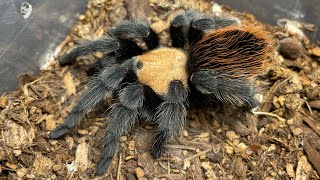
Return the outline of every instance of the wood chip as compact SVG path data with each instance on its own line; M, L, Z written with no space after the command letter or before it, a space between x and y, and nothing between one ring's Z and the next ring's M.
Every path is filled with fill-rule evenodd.
M118 24L124 20L127 16L127 10L122 6L117 6L115 7L111 10L111 11L109 15L109 20L114 24Z
M320 155L318 151L313 147L312 146L309 141L305 139L304 142L304 149L306 152L308 160L309 160L316 170L319 175L320 173Z
M77 147L76 153L75 156L75 161L76 167L78 171L83 172L88 168L90 162L89 162L88 158L89 146L86 142L81 142Z
M150 5L148 0L124 0L124 3L126 8L128 12L128 16L133 19L146 20L150 13L151 9Z
M46 129L47 131L51 131L56 128L56 122L53 118L53 115L48 115L48 117L47 115L45 119L46 121Z
M34 160L33 168L32 172L37 175L45 175L50 174L50 170L51 171L54 164L51 159L45 156L44 156L40 153L36 153L35 162Z
M21 168L16 171L18 172L16 172L19 178L23 178L27 173L29 171L25 168Z
M64 77L63 80L65 89L66 89L68 95L71 96L69 95L74 95L76 92L76 87L71 73L69 72L67 72Z
M85 135L89 134L89 131L85 129L79 129L77 132L81 135Z
M7 105L8 101L8 97L7 96L3 96L1 97L0 98L0 106L1 108L5 108Z
M311 168L312 169L310 164L308 162L306 156L301 156L298 162L297 169L296 167L296 172L295 177L296 175L296 180L302 180L309 179L308 177L310 173Z
M320 111L320 100L312 100L314 101L310 101L309 104L312 108L319 109Z
M295 177L294 166L293 164L287 164L286 167L286 171L289 177L294 178Z
M311 49L311 54L316 56L320 57L320 48L318 47Z
M138 178L139 179L143 178L145 175L144 170L143 172L142 168L138 167L135 169L135 172Z

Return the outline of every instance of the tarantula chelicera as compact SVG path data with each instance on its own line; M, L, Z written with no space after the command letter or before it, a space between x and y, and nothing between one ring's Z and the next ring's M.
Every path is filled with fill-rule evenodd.
M158 125L155 141L151 147L151 154L154 158L158 158L167 139L177 134L184 124L186 120L187 109L191 103L204 106L213 106L218 102L227 103L236 107L247 107L248 110L258 105L258 101L254 97L257 89L252 80L265 66L270 59L273 52L272 39L266 30L260 25L243 21L233 17L206 15L190 10L179 14L172 20L169 29L173 47L165 47L160 45L158 36L147 23L136 21L125 21L109 31L108 35L100 39L82 44L75 48L69 53L59 59L59 64L64 65L72 63L76 57L100 51L104 53L104 57L95 64L93 70L98 72L91 78L86 90L63 124L59 126L49 134L49 138L53 139L61 137L78 125L85 114L94 109L100 102L104 101L109 97L114 97L117 102L110 107L110 121L103 144L102 156L96 170L97 175L102 175L110 165L118 149L120 136L129 131L137 121L141 118L154 122Z

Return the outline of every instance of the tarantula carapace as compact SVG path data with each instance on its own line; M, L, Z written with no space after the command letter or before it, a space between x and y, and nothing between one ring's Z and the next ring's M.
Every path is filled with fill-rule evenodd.
M252 80L265 66L270 59L274 49L271 37L265 29L259 24L242 21L234 17L206 15L191 10L178 14L172 21L169 29L172 42L172 47L161 46L157 35L148 24L140 21L125 21L109 31L108 35L100 39L82 44L77 47L59 59L59 64L64 65L72 63L76 57L100 51L104 53L104 57L95 64L92 69L97 72L91 79L85 91L63 124L58 127L49 134L50 139L59 138L77 126L86 113L93 109L101 102L112 96L116 99L116 103L110 106L110 119L103 145L102 156L96 170L97 175L103 174L110 165L118 149L120 136L129 131L137 121L141 118L154 122L158 125L155 141L151 147L151 154L154 158L158 158L167 139L177 134L185 123L187 111L190 103L206 106L213 106L218 102L226 103L238 107L246 107L250 109L258 105L258 101L254 97L257 92Z

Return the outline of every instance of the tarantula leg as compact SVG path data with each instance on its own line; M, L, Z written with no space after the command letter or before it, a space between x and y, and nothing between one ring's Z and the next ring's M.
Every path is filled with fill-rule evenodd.
M179 132L182 128L186 120L186 105L187 91L185 90L181 81L172 81L170 84L168 93L164 97L164 102L160 104L156 122L159 124L159 130L157 134L156 139L154 143L151 148L151 155L155 158L159 158L164 145L167 139L173 136Z
M213 18L202 18L194 20L191 24L190 27L188 35L189 44L193 44L197 42L202 39L202 37L206 31L210 30L214 30L218 29L238 23L239 22L235 19L227 18L215 17L211 17Z
M187 12L177 15L171 23L170 26L170 34L172 41L172 46L178 48L184 48L186 42L185 35L189 25L191 21L192 20L197 18L197 13L193 11L185 11Z
M106 99L106 97L110 96L113 91L118 88L119 84L121 83L125 76L128 71L128 68L122 65L114 65L116 66L107 67L97 76L90 80L88 88L79 100L77 104L70 113L66 120L49 134L49 138L52 139L58 138L66 134L70 130L77 126L80 122L84 115L91 110L98 104Z
M101 39L93 41L89 41L83 44L82 44L71 50L71 52L65 55L58 59L60 65L66 65L70 64L74 61L76 57L83 55L85 55L96 52L96 51L100 51L104 53L110 53L116 51L120 48L120 44L118 40L115 38L110 37L106 37Z
M159 46L159 39L156 33L152 30L150 26L145 23L138 21L125 21L117 26L116 28L111 30L109 33L114 36L120 39L129 39L140 38L145 42L147 46L150 50L154 49Z
M247 79L241 78L229 78L225 75L221 75L221 73L216 72L208 70L203 70L193 73L190 78L191 83L195 86L197 90L204 94L213 95L217 99L223 102L229 103L238 107L242 107L244 106L250 109L258 106L259 104L258 100L254 97L257 92Z
M98 73L105 68L105 67L110 66L117 63L116 60L117 59L113 56L108 56L108 55L98 60L93 64L89 66L88 70L86 71L88 76L92 76Z
M110 165L114 156L118 149L118 141L121 135L128 132L138 119L139 109L142 107L144 99L144 90L142 85L136 84L131 84L122 89L119 94L119 103L111 107L110 118L111 116L111 121L107 129L107 134L103 144L103 154L96 170L96 175L102 175Z

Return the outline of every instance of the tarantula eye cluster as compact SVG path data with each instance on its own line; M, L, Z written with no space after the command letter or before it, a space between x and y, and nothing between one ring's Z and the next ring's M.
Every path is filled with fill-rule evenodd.
M53 139L61 137L76 127L88 112L94 109L101 102L112 96L116 97L116 103L110 106L110 120L103 144L102 156L96 170L97 175L103 174L110 165L118 149L120 136L128 132L139 119L143 118L158 124L157 134L151 149L151 155L155 158L159 157L167 139L177 134L186 121L187 109L191 103L209 106L214 106L218 101L238 107L254 108L259 104L254 97L257 91L252 82L252 78L259 74L270 59L274 50L272 38L261 25L242 22L234 17L224 17L207 15L192 11L186 11L174 17L169 29L173 47L166 47L160 46L158 35L146 24L139 21L125 21L114 28L104 38L79 45L58 60L61 65L71 64L76 57L100 51L104 53L104 57L97 62L92 69L92 77L84 93L66 119L64 123L50 133L49 138ZM136 43L136 39L144 41L147 49L141 47Z

